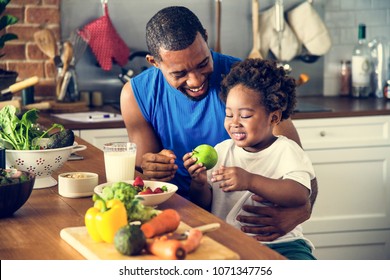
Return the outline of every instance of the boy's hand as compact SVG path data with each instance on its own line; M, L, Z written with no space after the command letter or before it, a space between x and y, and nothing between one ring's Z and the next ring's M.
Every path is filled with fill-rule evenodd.
M201 163L196 163L197 159L193 157L193 153L189 152L183 156L183 164L189 173L192 179L192 182L199 184L203 184L207 182L207 176L206 167Z
M220 182L220 187L223 191L227 192L232 191L237 191L248 190L250 182L250 173L241 168L237 167L230 167L220 166L222 167L213 172L211 182Z

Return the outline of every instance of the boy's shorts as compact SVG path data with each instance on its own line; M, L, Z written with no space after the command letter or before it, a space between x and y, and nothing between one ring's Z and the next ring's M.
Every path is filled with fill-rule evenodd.
M295 241L270 244L264 244L266 245L280 254L286 257L287 259L292 260L316 260L316 259L312 253L312 249L311 248L304 240L300 239Z

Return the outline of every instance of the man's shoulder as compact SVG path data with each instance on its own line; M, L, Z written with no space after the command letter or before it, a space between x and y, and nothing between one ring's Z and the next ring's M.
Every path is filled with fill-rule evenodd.
M164 83L164 79L162 74L160 70L154 67L151 67L134 76L130 81L135 94L140 94L141 92L144 96L146 91L151 93L156 91L152 90L151 89L151 88L159 86L163 83Z
M132 80L137 82L145 79L156 78L157 78L160 72L159 69L153 66L151 66L138 74L131 79Z

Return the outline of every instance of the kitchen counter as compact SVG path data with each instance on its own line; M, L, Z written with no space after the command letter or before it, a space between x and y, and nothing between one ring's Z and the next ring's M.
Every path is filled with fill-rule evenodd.
M325 118L348 117L366 116L385 115L390 115L390 100L374 98L358 99L347 97L299 97L297 104L298 109L301 107L308 110L307 111L297 112L292 116L292 119L304 119ZM313 106L313 110L309 109Z
M292 115L292 119L306 119L325 118L348 117L365 116L386 115L390 115L390 100L374 98L362 99L358 99L346 97L298 97L297 107L298 111ZM125 126L123 121L106 122L93 122L85 123L70 121L54 117L49 114L42 111L41 115L42 117L39 122L45 126L50 126L53 122L63 124L66 128L79 130L80 129L124 128ZM97 108L91 108L90 111L102 111L116 113L120 113L117 109L109 105Z
M0 260L53 260L84 259L82 255L60 237L60 232L62 228L84 226L84 216L87 209L93 205L91 197L81 198L66 198L58 195L58 186L42 189L35 189L28 200L12 217L0 219ZM240 259L284 259L279 254L265 246L206 211L175 193L169 200L158 206L158 209L174 208L179 212L182 221L191 227L216 222L221 223L221 228L206 235L239 255ZM84 160L67 162L52 176L58 180L58 173L81 171L96 172L99 176L99 184L106 182L104 167L103 152L78 137L76 141L87 146L87 150L77 152L84 156Z
M98 122L99 121L89 122L78 122L67 120L60 118L56 117L49 113L41 110L40 114L40 118L38 122L42 125L46 127L50 127L54 123L58 123L63 124L65 128L74 130L87 129L96 129L117 128L124 128L125 126L124 122L122 121ZM98 111L107 112L119 114L119 110L110 105L106 105L101 107L91 107L89 112Z

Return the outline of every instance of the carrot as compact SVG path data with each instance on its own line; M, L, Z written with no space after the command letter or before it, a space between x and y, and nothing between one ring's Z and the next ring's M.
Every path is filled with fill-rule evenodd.
M172 209L165 209L161 213L154 217L150 220L141 225L141 229L143 232L146 238L151 238L168 232L175 231L178 227L180 223L180 215L176 210Z
M162 259L171 260L181 260L185 258L186 256L186 252L184 248L183 249L183 244L178 240L173 239L169 239L165 236L164 236L160 238L156 238L151 241L148 241L146 247L147 251L152 254Z
M188 236L186 240L182 242L184 249L186 252L188 254L196 250L196 249L200 244L203 234L200 230L196 229L190 229L188 232Z

